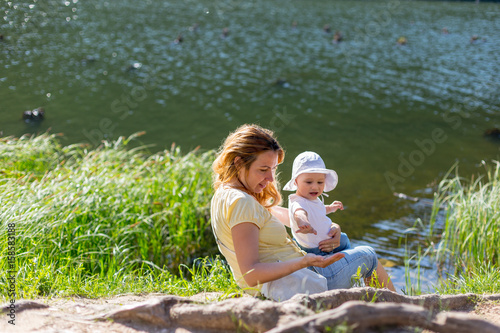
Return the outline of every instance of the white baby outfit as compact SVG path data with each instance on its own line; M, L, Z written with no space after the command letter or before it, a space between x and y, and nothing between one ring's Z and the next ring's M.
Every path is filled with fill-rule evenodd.
M323 240L330 238L328 234L332 225L332 221L326 215L326 209L324 203L318 198L313 201L292 193L289 197L288 210L292 228L293 237L298 241L301 246L309 248L314 248L318 247L318 243ZM317 231L317 235L310 233L305 234L303 233L296 233L298 226L294 218L294 214L298 209L302 209L306 211L309 220L313 228Z

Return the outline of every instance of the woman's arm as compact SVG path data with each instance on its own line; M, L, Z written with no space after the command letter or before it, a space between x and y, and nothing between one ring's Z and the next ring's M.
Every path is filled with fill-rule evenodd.
M271 213L284 225L290 228L290 222L289 218L288 209L280 206L275 206L271 208Z
M235 226L231 229L233 241L237 262L247 284L251 287L267 282L275 280L290 274L302 268L312 266L325 267L344 257L344 255L340 253L330 256L319 256L311 254L284 262L266 263L259 262L259 228L254 224L249 222L247 223L241 223Z

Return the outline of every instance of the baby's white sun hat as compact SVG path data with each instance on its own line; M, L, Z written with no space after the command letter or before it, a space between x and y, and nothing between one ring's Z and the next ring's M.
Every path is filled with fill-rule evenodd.
M292 177L283 188L283 190L290 191L295 191L297 188L295 181L297 177L301 174L306 173L321 173L326 175L324 193L333 190L336 186L338 182L338 178L337 174L334 170L326 169L325 163L322 159L316 152L307 151L298 155L295 159L293 163L292 172Z

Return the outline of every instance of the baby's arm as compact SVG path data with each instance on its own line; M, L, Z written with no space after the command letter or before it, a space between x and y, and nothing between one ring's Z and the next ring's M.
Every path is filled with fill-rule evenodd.
M338 210L338 209L342 210L344 209L343 205L341 201L334 201L333 203L329 205L325 205L327 215L334 212Z
M305 234L310 233L317 234L316 230L312 227L308 220L307 213L304 209L296 209L294 213L294 219L296 222L299 229L295 231L297 232L295 233L303 233Z

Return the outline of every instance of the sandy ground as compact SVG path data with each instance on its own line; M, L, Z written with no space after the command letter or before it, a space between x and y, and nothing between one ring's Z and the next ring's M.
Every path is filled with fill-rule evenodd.
M44 299L34 300L31 305L41 305L45 308L29 309L15 313L15 325L9 324L10 318L5 313L1 315L0 332L48 332L52 333L87 332L125 333L148 332L158 332L165 333L174 332L179 333L190 332L184 329L154 329L147 327L131 327L118 323L95 319L112 311L135 305L157 298L165 296L165 294L150 294L146 295L126 295L109 298L92 299L76 298ZM487 302L479 304L473 309L465 310L470 314L487 320L500 326L500 302ZM209 302L217 299L218 294L200 294L192 297L195 301L204 302ZM30 301L18 301L24 306L30 306Z

